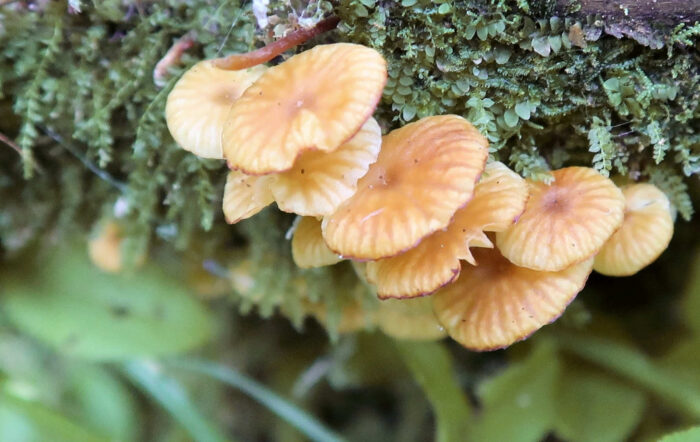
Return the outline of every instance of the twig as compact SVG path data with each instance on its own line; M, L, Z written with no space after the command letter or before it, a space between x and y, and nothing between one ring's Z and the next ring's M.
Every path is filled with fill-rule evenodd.
M23 160L24 156L22 148L9 138L0 132L0 141L10 147L18 153ZM35 170L40 173L44 173L44 169L34 160L33 165Z
M219 68L229 70L239 70L265 63L289 49L307 41L316 36L336 28L340 20L338 17L333 16L317 23L315 27L295 31L288 35L257 50L242 54L234 54L227 57L216 59L213 64Z
M1 132L0 134L0 141L2 142L13 149L21 156L23 156L22 153L22 149L14 142L9 138L3 134Z
M122 192L126 192L127 188L126 184L114 178L107 172L101 169L85 157L72 146L65 142L65 140L56 132L49 128L43 128L42 130L51 138L64 148L84 164L87 168L101 179L107 182Z

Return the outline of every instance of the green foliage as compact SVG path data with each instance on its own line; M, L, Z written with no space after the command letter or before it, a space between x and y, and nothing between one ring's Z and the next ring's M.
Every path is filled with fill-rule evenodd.
M425 393L432 406L436 416L436 431L435 440L439 442L446 442L462 440L472 421L472 417L470 408L460 386L456 381L451 357L445 348L435 343L397 342L397 347L402 358Z
M568 441L585 442L612 442L624 440L632 433L642 417L645 405L645 395L639 390L606 376L569 367L566 373L561 379L558 392L557 405L558 418L556 428L556 433Z
M665 436L660 439L659 438L659 442L692 442L697 441L700 437L700 427L694 427L687 430L673 433Z
M66 354L96 360L110 360L128 357L170 354L190 349L204 342L211 336L212 328L211 319L201 305L191 299L183 287L168 274L156 268L145 268L130 275L110 275L95 271L83 251L59 249L28 267L6 266L2 273L3 289L0 303L10 319L18 328Z
M560 365L554 347L546 342L540 346L524 361L512 364L503 372L491 378L479 386L477 393L483 404L483 409L479 420L474 426L474 440L506 440L515 442L540 441L554 425L557 410L554 400L558 377L560 373Z

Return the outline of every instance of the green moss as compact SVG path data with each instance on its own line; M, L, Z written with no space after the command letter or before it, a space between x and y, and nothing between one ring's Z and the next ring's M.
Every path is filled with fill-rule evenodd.
M270 210L233 228L225 225L220 208L226 169L221 162L199 159L176 147L165 126L163 114L166 96L180 73L202 58L249 50L293 27L314 21L333 10L343 20L338 31L322 39L360 43L379 49L388 60L390 77L376 116L386 130L428 115L453 113L465 116L489 137L493 157L505 162L526 177L549 180L548 170L572 164L591 165L602 172L656 183L667 192L681 215L689 220L692 210L686 182L700 171L700 82L698 42L700 26L681 26L669 31L665 47L654 51L631 40L602 36L601 24L593 18L577 23L568 18L550 17L552 1L535 10L525 1L405 1L343 0L337 3L271 2L267 13L277 18L263 34L249 8L234 1L195 0L145 3L110 0L99 2L47 2L44 10L28 10L23 1L0 5L0 131L17 141L23 152L22 159L10 149L0 146L0 236L7 255L24 248L33 241L75 230L87 232L100 218L120 216L126 231L128 256L135 257L150 246L177 251L202 262L213 258L227 267L233 249L250 258L255 288L250 296L234 295L245 311L256 306L265 316L281 305L299 324L304 299L318 299L332 307L329 317L337 319L341 307L332 285L349 274L347 267L302 272L290 262L289 243L283 236L292 218ZM197 45L185 54L181 65L172 66L163 89L153 83L152 70L175 40L188 33L196 36ZM365 299L367 293L356 281L347 299ZM586 45L574 37L579 28ZM307 284L293 283L301 277Z

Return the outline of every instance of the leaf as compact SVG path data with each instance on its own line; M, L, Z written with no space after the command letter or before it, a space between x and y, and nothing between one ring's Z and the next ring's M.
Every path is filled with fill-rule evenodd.
M212 362L191 360L185 361L174 361L172 365L214 378L244 392L296 428L311 440L318 441L342 441L342 438L327 428L312 416L292 403L279 396L265 386L246 376L227 367Z
M71 365L68 371L73 385L72 392L79 407L82 419L92 427L116 440L137 440L137 412L134 398L124 384L109 372L96 365L83 363Z
M529 102L525 101L526 102L521 102L516 104L515 108L515 112L521 119L525 120L529 120L530 116L530 106Z
M160 366L153 362L134 361L125 364L123 368L126 375L137 385L152 397L178 421L197 441L224 442L228 440L220 431L215 424L206 419L190 400L187 393L176 379L168 376L163 372Z
M73 442L107 442L109 439L75 423L59 413L41 404L20 398L7 391L0 391L0 440L7 441L16 441L21 440L32 441Z
M603 83L604 88L612 92L616 92L620 90L620 82L618 78L610 78Z
M571 369L561 378L557 402L558 416L555 427L557 434L565 440L580 442L611 442L627 440L641 419L646 400L642 392L609 377Z
M560 363L552 345L545 341L541 342L524 361L511 364L506 370L482 383L476 391L484 406L480 418L476 423L472 440L483 441L534 442L541 440L552 429L556 415L555 395L560 373Z
M681 311L685 322L696 334L700 334L700 249L695 255L694 261L689 272L690 277L688 279L683 298Z
M183 284L153 265L130 275L116 275L103 273L90 264L84 251L73 249L56 249L32 265L7 268L0 277L4 289L0 301L10 320L22 331L55 348L63 354L96 360L113 360L139 356L172 354L187 350L199 345L208 339L212 330L211 319L202 305L190 297Z
M657 442L697 442L700 438L700 426L696 426L687 430L673 433L664 436Z
M508 109L504 114L504 119L507 126L512 128L516 126L519 120L518 116L513 109Z
M630 380L654 394L668 404L694 418L700 418L700 389L691 383L677 377L674 373L664 369L661 364L657 364L644 354L629 346L612 341L583 335L560 332L557 336L557 340L564 349L586 360L596 364L622 377Z
M550 55L551 49L550 43L547 37L543 36L533 38L532 43L533 50L542 56L546 57Z
M442 344L435 342L410 342L396 341L396 346L403 360L413 374L414 378L422 388L431 404L436 417L436 441L440 442L459 441L464 440L465 434L471 421L471 411L465 395L454 374L452 361L449 353Z

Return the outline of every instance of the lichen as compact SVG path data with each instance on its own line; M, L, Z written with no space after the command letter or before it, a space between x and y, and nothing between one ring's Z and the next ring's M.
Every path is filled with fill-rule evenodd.
M261 31L249 5L227 0L144 2L112 0L101 2L11 2L0 5L0 131L22 147L21 159L13 150L0 145L0 237L7 256L37 241L54 240L75 231L86 232L102 218L120 218L128 257L139 257L145 249L173 250L198 264L212 259L225 267L246 257L254 283L252 293L231 295L246 310L256 307L266 316L281 307L299 324L305 298L328 304L330 329L337 320L343 299L371 299L346 264L333 269L302 271L293 266L284 232L292 223L291 217L268 209L254 220L227 227L220 209L226 170L222 162L200 159L178 148L167 132L163 116L166 96L180 73L201 59L253 49L297 26L305 26L333 12L343 20L338 30L317 40L357 42L378 49L388 60L390 77L376 116L385 131L428 115L459 114L470 120L490 139L491 155L525 176L540 180L552 179L547 171L567 165L591 165L604 174L623 175L634 180L650 180L666 192L682 217L689 220L693 210L686 184L700 172L700 24L678 26L668 31L664 47L654 50L628 38L617 39L603 34L601 21L551 16L552 8L531 8L526 1L342 0L338 2L269 2L266 13L267 27ZM188 32L195 36L196 45L184 54L181 64L172 66L163 88L153 84L153 69L174 42ZM350 287L340 298L334 293L341 281Z

